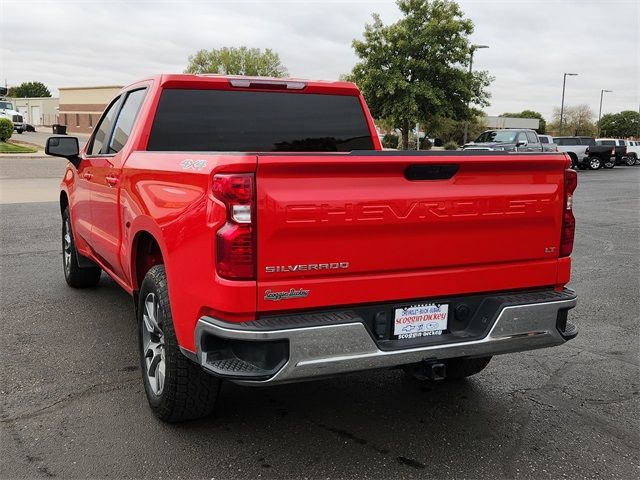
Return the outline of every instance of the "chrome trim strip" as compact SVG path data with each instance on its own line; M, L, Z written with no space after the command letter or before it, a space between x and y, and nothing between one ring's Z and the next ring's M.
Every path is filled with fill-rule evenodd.
M266 380L233 380L237 383L252 385L268 385L302 380L320 376L327 376L361 370L389 367L417 362L427 357L442 359L465 356L487 356L543 348L562 344L566 341L556 328L558 310L574 308L578 300L574 299L504 307L487 335L481 339L444 345L437 345L390 351L380 350L362 323L349 323L266 331L239 330L222 321L209 317L200 318L196 328L195 337L198 363L207 370L206 356L201 349L200 340L205 333L224 338L243 340L266 340L289 339L290 357L284 366L272 377Z

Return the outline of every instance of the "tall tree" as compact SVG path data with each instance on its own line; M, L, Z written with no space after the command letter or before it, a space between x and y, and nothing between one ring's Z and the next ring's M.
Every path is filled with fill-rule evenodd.
M44 83L36 81L31 82L24 82L17 86L9 88L8 95L10 97L16 98L35 97L51 97L51 93Z
M558 134L569 135L579 135L592 136L596 134L596 127L593 121L594 114L590 107L586 104L571 106L564 107L562 131L560 133L560 107L555 107L553 113L553 120L548 129Z
M469 74L467 70L472 49L469 37L474 28L471 20L465 18L458 4L449 0L398 0L397 4L404 17L390 25L384 25L377 14L373 14L373 23L366 25L362 40L354 40L352 45L360 61L355 65L349 78L357 83L363 92L374 117L388 119L397 128L401 130L405 149L408 142L409 132L417 121L427 125L439 117L461 120L471 117L475 109L469 107L469 103L481 106L488 105L488 95L486 88L492 80L487 72L482 71Z
M598 123L600 135L614 137L640 137L640 112L628 110L613 114L605 114Z
M541 113L535 111L529 110L524 110L519 113L504 113L500 115L500 117L523 118L536 119L540 119L539 126L537 132L540 134L546 134L546 121Z
M206 73L257 76L283 77L288 75L287 69L282 65L278 54L270 49L263 50L256 48L248 48L243 46L238 48L234 47L225 47L218 49L200 50L193 55L189 56L189 63L185 72L199 74Z

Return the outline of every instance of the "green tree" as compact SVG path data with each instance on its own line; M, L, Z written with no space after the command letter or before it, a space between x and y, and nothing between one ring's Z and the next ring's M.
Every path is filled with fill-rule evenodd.
M529 110L524 110L519 113L504 113L500 115L500 117L523 118L536 119L540 120L538 129L536 131L540 134L546 134L546 121L541 113L535 111Z
M442 139L445 143L451 141L459 145L463 145L465 120L456 120L449 118L440 118L433 121L433 126L429 131L430 136ZM486 129L485 114L479 111L471 112L468 129L468 141L473 141Z
M553 112L553 121L549 126L549 130L555 132L559 135L575 135L594 136L596 133L596 126L593 121L594 114L590 107L586 104L571 106L565 106L563 114L563 122L562 129L560 129L560 108L556 107Z
M9 88L8 92L8 96L14 98L37 97L51 97L51 93L44 83L36 81L31 82L24 82L17 86Z
M390 25L384 25L377 14L373 14L373 23L366 25L362 40L354 40L352 45L359 59L348 78L356 82L362 91L374 117L387 119L402 132L403 146L407 147L409 132L417 121L428 127L436 117L446 117L461 120L469 117L472 111L468 104L488 105L486 88L493 79L484 71L468 74L468 68L472 46L468 38L474 29L472 21L465 18L458 4L448 0L398 0L397 4L404 17Z
M640 112L628 110L613 114L605 114L597 124L599 129L600 135L611 137L640 137Z
M248 48L243 46L238 48L234 47L225 47L218 49L200 50L193 55L189 56L187 68L184 73L201 74L205 73L254 76L283 77L288 75L287 69L282 65L278 54L270 49L263 50L256 48Z

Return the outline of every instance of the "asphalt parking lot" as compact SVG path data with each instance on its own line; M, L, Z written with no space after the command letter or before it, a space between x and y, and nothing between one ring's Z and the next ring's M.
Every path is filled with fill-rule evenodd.
M11 186L13 194L2 196L0 235L0 292L2 333L0 337L0 478L36 478L40 477L267 478L636 478L640 472L639 344L640 334L640 167L617 167L613 170L580 172L575 204L577 227L572 287L578 291L579 303L570 316L580 329L579 337L564 346L495 358L484 372L467 381L419 387L405 381L399 371L375 371L315 382L258 389L243 388L229 384L223 387L217 415L207 420L177 425L162 424L147 409L138 363L132 300L104 275L98 288L82 291L69 290L63 279L59 236L60 219L54 186L64 168L61 159L0 159L0 193ZM38 197L30 189L34 180L45 180Z

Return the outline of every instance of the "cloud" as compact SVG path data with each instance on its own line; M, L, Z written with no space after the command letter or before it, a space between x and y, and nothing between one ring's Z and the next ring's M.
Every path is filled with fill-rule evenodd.
M13 85L32 80L44 81L55 93L60 86L126 84L151 74L184 71L189 55L202 48L243 45L275 49L293 77L333 79L349 71L357 59L351 47L351 39L361 37L365 22L371 22L371 13L378 12L386 23L395 21L400 14L392 1L238 1L58 0L0 0L0 81ZM588 103L597 115L601 89L615 90L605 97L603 113L637 108L640 101L639 84L640 5L634 1L541 1L468 0L460 2L465 14L475 22L474 42L491 46L475 53L474 68L487 70L496 78L491 87L492 105L486 109L489 114L534 109L549 118L554 107L560 104L563 72L575 72L581 75L567 79L566 104Z

